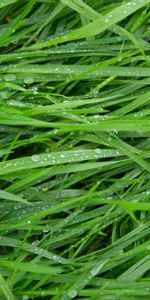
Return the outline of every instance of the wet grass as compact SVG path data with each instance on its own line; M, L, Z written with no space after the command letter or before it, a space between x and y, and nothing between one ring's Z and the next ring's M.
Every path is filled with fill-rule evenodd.
M72 0L53 1L45 0L18 1L14 0L1 0L0 5L0 196L0 270L0 300L52 299L57 300L81 299L88 300L127 300L150 299L150 179L149 175L150 169L150 58L149 29L150 17L149 0L116 1Z

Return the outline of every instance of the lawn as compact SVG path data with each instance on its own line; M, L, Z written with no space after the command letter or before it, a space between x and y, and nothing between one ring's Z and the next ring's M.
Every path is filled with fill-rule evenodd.
M150 300L150 115L150 0L59 0L0 0L0 219L0 300L125 300Z

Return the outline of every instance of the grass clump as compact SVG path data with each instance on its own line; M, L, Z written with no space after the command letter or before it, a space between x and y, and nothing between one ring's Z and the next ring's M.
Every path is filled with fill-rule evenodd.
M114 1L74 0L51 1L47 0L1 0L0 5L0 177L0 210L1 214L0 233L0 300L50 299L55 300L83 299L88 300L127 300L150 299L150 181L149 177L150 167L150 82L149 27L150 17L149 0Z

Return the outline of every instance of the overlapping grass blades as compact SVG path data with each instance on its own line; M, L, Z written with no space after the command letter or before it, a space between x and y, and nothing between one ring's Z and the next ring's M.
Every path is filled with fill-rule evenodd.
M2 0L0 4L0 198L0 266L1 270L0 281L0 300L19 300L41 299L64 300L75 299L94 300L134 300L150 298L150 183L150 89L149 21L150 15L149 0L114 1L72 0L51 1L47 0Z

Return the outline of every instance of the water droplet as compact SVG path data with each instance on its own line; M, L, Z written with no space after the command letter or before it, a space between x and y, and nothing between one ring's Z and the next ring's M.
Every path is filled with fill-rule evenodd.
M9 75L5 75L4 78L5 81L14 81L16 78L17 77L13 74L7 74Z
M101 150L97 148L98 149L96 149L93 151L97 154L100 154L101 152Z
M34 87L32 87L33 92L34 96L36 94L38 94L38 89L35 85Z
M76 153L73 155L77 157L78 155L78 153Z
M28 84L32 84L34 81L34 79L32 77L28 76L24 78L24 83Z
M38 162L40 159L39 155L32 155L31 158L33 162Z
M99 118L100 116L101 115L97 114L92 117L96 118Z
M72 299L76 297L77 295L77 291L74 289L70 289L68 292L68 296L72 298Z
M109 23L110 21L111 20L107 17L105 17L104 20L105 23Z
M29 298L29 296L28 295L24 295L22 298L22 300L28 300Z
M43 233L47 233L49 230L48 229L44 229L43 232Z

